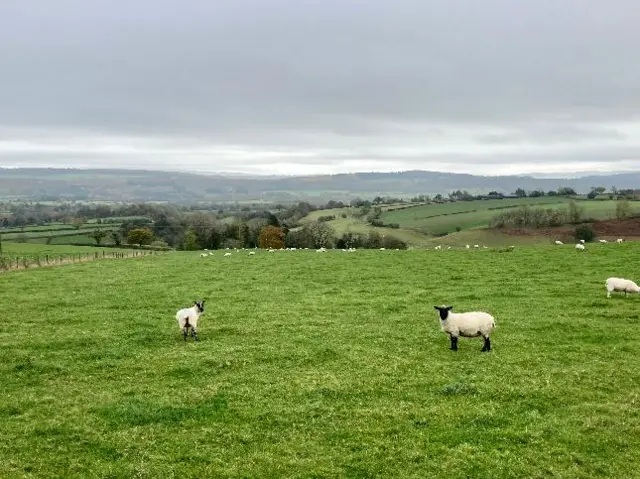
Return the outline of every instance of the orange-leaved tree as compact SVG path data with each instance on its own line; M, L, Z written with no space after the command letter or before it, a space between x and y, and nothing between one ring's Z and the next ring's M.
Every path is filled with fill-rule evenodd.
M261 229L259 236L259 244L260 248L280 249L284 248L285 242L285 234L282 228L276 227L271 225L267 225Z

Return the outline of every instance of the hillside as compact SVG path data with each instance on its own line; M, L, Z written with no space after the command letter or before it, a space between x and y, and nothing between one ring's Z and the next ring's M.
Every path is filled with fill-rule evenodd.
M0 169L0 199L56 200L60 198L91 201L150 201L180 203L191 203L200 201L237 202L259 201L287 202L301 200L320 202L330 200L348 200L357 197L372 198L378 195L408 198L420 194L444 194L460 189L479 194L494 191L509 193L521 188L528 190L541 189L547 191L566 185L580 192L587 192L593 186L632 188L640 186L640 172L603 176L589 176L571 179L553 178L537 178L522 176L483 176L424 171L411 171L395 173L362 173L291 177L237 177L160 171L93 169L22 169Z
M366 216L360 216L358 208L339 208L316 210L302 219L303 224L325 217L335 217L326 221L338 238L347 233L366 234L373 231L400 239L412 248L423 248L441 244L455 246L478 243L483 245L496 246L511 244L525 244L548 243L553 239L561 238L567 240L573 237L574 225L535 229L531 228L517 228L489 229L490 221L497 215L524 206L555 210L566 209L571 199L559 197L540 197L512 199L464 201L454 203L403 205L385 205L380 216L385 227L375 227L368 223ZM582 208L584 220L594 220L593 229L599 237L612 239L616 237L635 238L640 235L637 225L640 220L632 219L625 221L616 220L616 202L608 200L578 200L577 204ZM640 214L640 202L630 202L630 214Z

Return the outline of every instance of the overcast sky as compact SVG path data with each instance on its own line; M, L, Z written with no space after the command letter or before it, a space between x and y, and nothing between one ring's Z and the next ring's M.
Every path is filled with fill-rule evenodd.
M0 166L114 167L269 174L297 174L422 169L486 174L594 172L640 170L640 0L120 0L0 0Z

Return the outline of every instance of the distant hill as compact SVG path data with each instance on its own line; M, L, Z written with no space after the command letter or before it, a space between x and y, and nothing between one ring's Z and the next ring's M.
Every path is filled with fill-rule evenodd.
M260 178L158 171L101 169L48 169L23 168L19 169L0 169L0 199L54 200L62 198L67 199L100 201L160 201L178 203L190 203L202 201L245 201L260 200L280 202L303 200L320 203L331 199L345 201L356 197L369 198L381 195L409 198L419 194L445 194L458 189L478 194L494 191L509 193L521 188L528 190L541 189L545 191L568 185L580 192L588 192L592 186L627 188L640 188L640 173L631 173L573 178L535 178L528 176L485 176L424 171L410 171L394 173L365 173L288 177L268 177Z

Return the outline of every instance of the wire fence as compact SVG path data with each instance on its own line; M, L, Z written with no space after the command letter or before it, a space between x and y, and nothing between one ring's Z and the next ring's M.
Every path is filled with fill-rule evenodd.
M119 259L140 257L154 255L165 254L165 251L143 250L134 250L122 252L110 252L106 251L78 253L56 254L28 255L0 255L0 271L8 271L12 270L34 268L57 265L77 263L106 259Z

